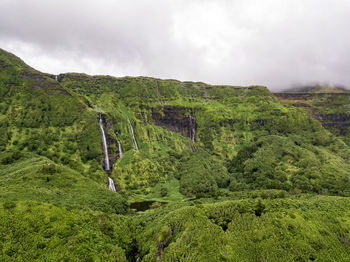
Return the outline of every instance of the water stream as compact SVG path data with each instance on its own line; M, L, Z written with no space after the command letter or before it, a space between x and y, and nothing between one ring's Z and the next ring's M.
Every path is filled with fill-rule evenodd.
M194 142L195 144L196 134L196 119L194 113L193 115L193 119L191 115L189 116L190 118L191 132L190 136L193 143Z
M102 121L102 118L100 118L99 121L99 123L101 130L103 145L104 152L105 156L105 171L109 171L110 169L108 153L107 143L105 134Z
M109 189L116 192L116 190L114 182L112 178L110 177L108 177L109 183Z
M108 154L108 150L106 138L103 126L102 119L100 116L99 123L101 130L103 146L105 157L105 168L104 166L105 171L109 171L110 169L109 158ZM114 182L112 178L108 176L109 188L110 190L115 191L117 191L116 190Z
M133 127L132 126L130 119L128 119L132 134L134 143L136 150L139 150L135 136Z
M118 144L119 158L122 158L123 152L120 141L118 139L117 142Z

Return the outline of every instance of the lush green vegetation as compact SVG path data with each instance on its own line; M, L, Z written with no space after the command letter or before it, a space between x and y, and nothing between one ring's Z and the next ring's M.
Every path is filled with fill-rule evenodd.
M300 137L284 137L272 135L263 137L256 142L241 149L233 160L228 163L229 169L235 176L235 180L231 181L230 190L239 190L259 188L272 188L296 191L300 190L304 192L308 192L312 191L322 194L328 194L349 195L350 191L349 176L349 166L347 162L348 156L348 148L338 140L330 141L330 147L320 146L317 147L308 143ZM345 159L333 153L336 149L339 155L344 151Z
M283 105L264 87L245 87L211 86L203 83L183 82L172 80L164 80L141 77L135 78L116 78L105 76L91 76L79 74L65 74L62 84L105 115L110 127L107 131L112 138L120 141L126 154L116 163L112 175L122 190L142 195L148 200L153 188L157 183L163 183L175 176L180 182L180 193L186 196L214 196L222 193L221 188L227 188L233 191L251 189L283 189L289 191L315 192L323 194L342 195L349 195L350 150L342 141L324 129L320 123L302 109ZM196 120L196 138L195 143L177 133L171 132L166 129L184 130L189 138L189 127L183 120L194 116ZM140 149L135 151L127 119L132 121ZM176 119L169 122L169 118ZM117 151L116 147L110 151Z
M1 50L0 55L0 128L1 132L0 139L0 150L13 150L33 152L44 156L58 163L64 164L101 182L102 173L92 174L91 169L97 170L102 154L100 132L95 113L90 110L77 98L73 96L55 81L43 74L27 66L18 58Z
M89 211L70 210L48 204L36 202L18 202L6 201L1 203L0 208L0 257L1 261L97 261L127 261L126 256L131 250L132 244L133 228L127 218L119 216Z
M349 240L349 200L345 198L329 197L317 197L313 198L293 199L278 198L273 200L251 199L207 204L199 202L171 211L165 215L161 210L150 211L139 218L150 223L141 237L142 248L140 254L144 256L143 261L154 261L157 255L163 261L347 261L350 255Z
M349 146L350 142L350 114L349 103L350 95L349 91L339 88L332 88L319 86L302 89L290 90L294 93L281 93L275 94L280 98L283 103L303 108L317 119L320 120L323 126L337 136L341 137Z
M111 261L132 261L138 257L145 261L229 261L347 261L350 255L350 241L349 234L350 226L349 199L339 197L304 197L296 200L281 194L282 198L261 198L238 200L221 199L213 203L209 200L195 201L170 204L161 208L149 210L137 216L121 216L89 211L69 210L64 208L36 202L18 202L6 201L1 203L0 210L1 225L0 230L1 243L0 256L2 261L54 260Z
M0 154L0 200L4 201L8 200L15 201L32 200L45 202L76 209L88 209L110 213L126 214L127 209L126 198L105 189L105 187L67 167L53 162L44 157L31 154L32 153L6 152Z
M337 94L318 95L309 100L307 110L293 106L295 101L282 99L282 103L264 87L213 86L204 83L136 77L91 76L73 73L60 75L57 82L52 76L38 72L13 55L0 49L0 261L78 261L136 261L137 257L145 261L347 261L350 256L350 177L350 151L346 134L341 136L329 125L326 130L315 117L314 108L321 116L346 114L348 97ZM103 172L103 150L98 118L101 118L107 138L109 157L113 169L109 172ZM138 212L127 205L144 200L151 201L150 210ZM114 179L118 193L108 190L108 174ZM133 127L139 150L135 147L129 122ZM123 154L121 158L117 142L121 143Z

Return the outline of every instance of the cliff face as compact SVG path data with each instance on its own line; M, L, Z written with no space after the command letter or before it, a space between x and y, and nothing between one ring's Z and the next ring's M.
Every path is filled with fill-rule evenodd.
M196 120L195 113L190 111L188 108L182 107L164 106L161 111L154 109L152 111L152 117L153 121L156 125L165 127L171 131L181 133L183 136L188 137L193 141L195 141L196 133Z
M212 86L204 83L157 79L145 77L126 77L120 78L105 76L90 76L82 74L65 74L60 83L88 103L92 109L103 114L110 158L114 164L111 176L122 190L150 190L156 183L164 183L173 177L179 179L182 194L215 194L220 186L231 186L233 190L264 187L269 188L288 189L293 186L315 191L322 189L310 179L319 174L309 174L314 169L304 163L317 163L316 146L326 147L333 143L338 143L314 118L320 119L326 128L341 124L345 126L346 116L335 111L338 102L331 96L304 94L299 95L289 94L272 95L265 87L256 86L246 87L224 86ZM320 110L325 100L332 105L324 111ZM121 144L124 154L119 159L117 143ZM322 176L327 178L329 165L325 163ZM313 118L299 107L306 108L315 117ZM139 148L134 145L132 130ZM295 107L285 106L286 101ZM227 174L227 167L231 175L230 179ZM297 176L308 177L298 179ZM303 174L305 168L308 173Z
M275 96L280 99L281 102L287 104L297 107L303 108L309 112L313 117L322 123L323 127L329 130L336 135L343 136L346 141L350 141L350 93L342 93L274 93Z

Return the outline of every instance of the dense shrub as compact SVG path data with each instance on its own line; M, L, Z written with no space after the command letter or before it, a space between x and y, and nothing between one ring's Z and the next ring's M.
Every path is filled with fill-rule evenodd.
M221 163L208 153L203 150L199 150L194 153L188 158L183 159L178 174L179 179L180 177L180 189L182 193L188 196L194 196L198 197L209 196L213 196L217 195L218 191L218 187L227 187L229 184L229 177L226 168Z
M330 151L326 149L321 150L307 143L300 143L298 137L266 136L261 138L254 144L243 146L237 154L237 156L227 163L227 168L233 176L231 180L230 188L233 192L238 190L263 188L290 190L298 189L304 192L320 192L324 189L328 189L328 192L333 194L348 195L350 192L350 184L347 182L348 178L347 172L350 171L350 166L343 160L334 157ZM340 170L337 173L338 179L331 180L335 173L329 170Z

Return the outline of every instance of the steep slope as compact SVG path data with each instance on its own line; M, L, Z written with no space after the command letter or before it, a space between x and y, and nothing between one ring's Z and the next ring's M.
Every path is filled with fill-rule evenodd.
M180 192L188 196L217 195L222 187L234 190L268 188L349 195L349 148L341 141L325 130L318 121L301 109L283 105L279 100L264 87L254 86L250 87L214 86L202 83L183 82L142 77L134 78L129 77L119 78L104 76L90 76L82 74L65 74L59 76L62 85L73 92L88 104L103 114L107 122L110 151L114 156L112 163L118 158L118 140L121 144L124 152L123 157L116 161L112 175L122 190L132 190L145 194L150 193L154 195L153 187L157 182L165 185L173 176L180 180ZM139 150L135 149L131 128L135 131ZM215 161L218 172L207 172ZM199 181L203 182L198 189L192 190Z
M78 209L89 209L113 213L119 213L124 214L127 210L126 200L118 194L108 190L100 184L63 165L59 165L42 156L35 155L31 153L5 152L0 155L0 201L4 201L8 200L15 201L32 200L51 203L62 206Z
M349 105L350 97L350 93L345 91L335 93L323 92L326 90L321 90L321 92L314 93L312 92L305 93L301 92L297 93L274 93L280 99L282 103L305 109L307 111L316 119L320 121L324 127L336 135L340 137L349 145L350 141L350 110Z
M31 68L18 58L4 50L0 50L0 136L1 182L3 186L0 192L2 199L25 200L38 200L56 203L68 206L81 208L85 207L100 210L118 212L112 204L120 202L122 208L119 212L124 213L123 200L120 196L107 191L107 175L103 172L102 165L103 156L100 130L98 124L97 114L91 110L56 81ZM99 199L94 199L88 197L93 191ZM112 207L105 207L110 202ZM47 171L45 165L50 165ZM54 165L58 169L51 169Z
M74 97L56 81L33 69L24 64L21 60L2 50L0 53L0 63L1 69L0 73L1 121L1 145L2 149L15 149L33 151L46 156L56 161L83 169L83 164L89 160L98 159L102 154L100 143L97 138L101 136L94 114L88 110L84 104Z

